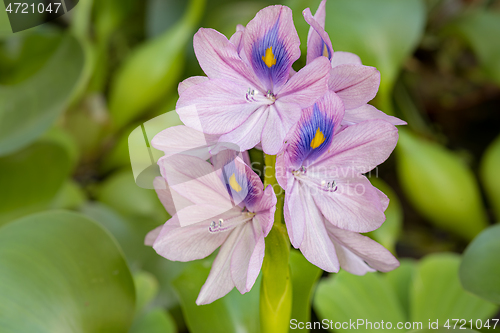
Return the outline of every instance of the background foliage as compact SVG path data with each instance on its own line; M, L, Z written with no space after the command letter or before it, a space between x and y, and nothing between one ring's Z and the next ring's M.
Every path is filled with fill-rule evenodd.
M197 308L194 301L210 269L212 257L192 263L169 262L142 244L146 233L169 218L153 190L139 187L138 171L131 169L129 146L140 154L138 166L151 164L143 141L141 123L149 139L161 129L180 123L173 111L178 81L202 73L192 49L192 36L199 27L210 27L230 36L238 23L246 24L258 10L275 2L263 0L195 0L185 1L163 0L81 0L74 10L55 21L15 34L10 33L5 13L0 13L0 331L21 333L118 332L142 333L169 332L259 332L259 280L249 294L241 295L235 290L215 303ZM371 181L391 198L384 226L369 234L399 257L403 265L387 274L373 273L360 277L344 272L328 275L306 261L298 251L290 250L290 271L293 294L292 317L300 321L327 319L337 321L362 318L373 321L444 321L455 318L485 322L489 318L499 318L500 290L499 232L500 206L500 0L328 0L326 29L336 50L358 53L364 64L378 67L383 81L373 104L383 111L406 120L409 125L400 129L400 141L394 155L371 175ZM308 27L300 14L307 6L315 11L320 1L285 0L277 2L291 7L302 44L302 57L294 66L296 71L305 64L305 50ZM250 151L252 161L264 162L260 151Z

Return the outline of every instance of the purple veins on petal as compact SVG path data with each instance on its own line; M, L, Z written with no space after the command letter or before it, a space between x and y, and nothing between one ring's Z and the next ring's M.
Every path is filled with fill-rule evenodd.
M262 82L267 82L266 86L272 91L273 87L276 83L284 82L288 79L289 71L290 58L283 40L279 36L279 30L280 16L274 26L260 39L252 45L251 55L252 54L251 64L254 70L257 75Z
M295 154L294 160L294 164L302 164L303 161L307 159L313 160L324 152L329 145L333 137L335 124L332 118L331 118L315 103L312 108L312 112L304 112L301 120L301 124L296 134L298 136L297 140L293 143L294 147L292 148Z

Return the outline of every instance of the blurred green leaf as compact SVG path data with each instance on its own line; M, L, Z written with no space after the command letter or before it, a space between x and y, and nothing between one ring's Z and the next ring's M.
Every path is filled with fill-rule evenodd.
M457 33L468 43L479 59L486 75L495 81L500 85L500 61L497 60L500 58L500 44L492 41L497 40L500 33L500 13L486 10L477 10L460 18L449 27L450 31Z
M155 221L157 226L167 221L168 214L160 202L155 191L141 188L136 185L130 168L114 173L114 174L102 183L97 196L98 200L106 204L124 216L130 217L133 216L140 216L147 217Z
M70 157L72 169L76 166L79 161L80 155L80 150L72 134L71 134L64 128L56 126L50 129L42 136L40 140L46 142L53 142L58 144L65 149L69 157Z
M146 272L142 271L134 274L134 282L136 293L136 313L141 313L145 308L154 298L157 295L159 287L158 282L153 274Z
M143 111L157 102L168 92L177 85L184 63L184 50L188 42L192 40L192 34L204 9L205 0L191 0L188 10L176 25L156 38L148 41L135 49L119 70L112 83L110 97L110 112L115 126L122 127L139 116Z
M47 62L40 71L22 83L10 86L0 86L0 155L5 155L26 146L46 131L66 107L79 80L84 64L83 50L75 38L67 35L61 42L51 58Z
M152 38L161 35L165 31L170 28L187 9L188 1L164 0L148 0L146 8L146 27L147 37Z
M416 269L416 263L414 260L405 258L400 260L400 266L396 269L385 274L386 279L393 288L405 313L410 313L410 289L414 276Z
M108 111L106 107L106 101L104 95L97 93L92 93L84 95L77 105L66 113L64 119L64 127L71 135L78 151L79 151L80 159L84 161L92 160L102 147L106 137L110 134L106 132L109 119Z
M236 27L239 23L244 26L252 19L253 19L257 12L268 5L275 4L268 1L260 1L228 1L215 8L211 8L212 11L206 16L206 26L214 29L222 33L229 39L236 31Z
M340 272L320 281L314 299L314 308L319 317L337 322L350 322L350 320L355 322L359 319L370 322L391 322L394 328L398 322L404 322L407 318L399 302L396 294L391 286L387 281L384 276L378 273L368 273L363 276L355 276L343 270ZM367 328L363 332L377 332L380 330ZM349 329L340 329L334 331L349 331ZM365 323L361 325L365 329Z
M292 301L292 309L291 318L296 319L300 322L307 322L311 320L311 304L313 291L317 281L321 275L322 270L308 261L300 252L301 251L293 250L290 253L290 266L293 292L292 293L293 300Z
M361 57L363 64L376 67L381 72L381 82L379 94L380 108L387 113L391 113L389 101L393 86L401 68L406 60L412 53L420 41L425 26L426 12L424 3L420 0L359 0L355 1L349 0L336 0L326 2L326 29L331 39L334 50L353 52Z
M70 173L70 159L64 148L57 144L48 142L37 142L27 148L8 156L0 157L0 182L1 186L0 197L0 224L11 219L16 218L47 208L49 204L58 192Z
M170 261L160 256L150 247L144 245L144 240L147 233L160 224L148 218L133 216L122 216L111 208L104 204L97 202L87 204L81 208L82 213L97 221L109 231L117 240L124 252L128 263L132 271L144 271L152 273L159 282L159 292L158 297L154 300L153 305L171 308L178 304L178 302L173 290L172 282L182 271L187 263Z
M498 308L493 304L483 300L465 291L461 286L459 280L458 273L460 262L460 256L452 253L438 253L440 254L429 255L420 261L413 282L411 290L411 309L410 320L425 322L439 320L439 324L443 325L447 319L462 319L469 320L486 319L495 314Z
M128 219L118 214L115 210L104 204L97 202L85 204L81 209L82 213L97 221L113 235L123 249L128 263L133 271L144 270L144 262L158 256L151 248L144 245L144 239L147 232L155 228L157 225L149 220L135 216L132 216Z
M484 211L478 186L472 171L467 167L459 157L438 144L421 139L406 130L399 129L400 137L396 149L398 178L407 198L419 212L437 226L454 233L466 239L471 239L487 226L487 219Z
M134 322L128 333L173 333L177 332L174 320L172 318L169 314L162 309L154 309L140 318Z
M6 11L2 10L0 12L0 38L3 38L4 36L8 36L12 34L12 28L11 28L7 13Z
M182 310L190 332L192 333L231 332L260 332L259 319L259 292L260 278L257 279L251 291L242 296L235 287L228 295L208 305L197 306L195 302L202 286L205 282L210 270L211 260L204 260L191 263L178 278L175 279L173 284L181 302Z
M62 40L62 36L60 32L51 30L45 31L35 31L27 33L15 34L6 39L0 46L0 84L11 85L18 84L31 77L35 73L42 69L49 59L53 56L55 51Z
M107 44L112 33L118 29L123 24L127 17L132 11L134 7L134 0L109 0L105 1L95 1L93 9L95 20L94 26L97 34L97 38L100 44Z
M498 259L500 256L500 225L495 225L485 230L470 243L464 253L459 272L460 276L460 280L464 288L468 291L482 298L495 303L500 304L500 284L499 280L500 274L500 262Z
M395 253L395 245L402 231L403 215L403 211L399 199L390 186L381 179L372 177L370 181L373 185L387 195L390 200L389 205L385 212L386 218L385 222L383 223L381 227L368 234L370 236L393 253Z
M480 163L480 173L481 179L490 203L496 215L497 221L500 221L500 174L497 169L500 165L500 136L498 136L490 145L485 152Z
M70 179L64 183L50 203L50 209L75 209L79 207L85 203L86 199L86 195L77 183L74 180Z
M5 333L37 332L56 333L126 332L131 324L135 308L135 297L133 281L121 251L109 234L91 220L79 214L62 211L52 211L25 217L0 228L0 266L2 270L0 277L0 326Z

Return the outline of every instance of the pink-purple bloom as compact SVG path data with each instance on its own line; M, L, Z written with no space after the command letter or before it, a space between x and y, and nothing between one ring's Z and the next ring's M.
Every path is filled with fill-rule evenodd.
M343 103L335 93L330 92L312 106L304 110L301 118L283 153L277 157L277 180L285 192L284 214L288 232L293 246L300 249L307 259L326 271L335 272L339 270L339 259L342 266L350 267L350 263L345 263L345 255L340 255L336 252L354 254L367 261L373 261L384 252L383 261L392 263L388 266L375 266L374 268L385 270L389 267L395 268L396 261L388 251L366 237L361 237L356 233L373 231L382 225L385 219L384 212L388 205L388 198L371 184L364 174L387 159L394 148L398 139L397 128L386 121L372 120L342 128L340 126L344 113ZM354 243L347 242L345 238L353 237L358 240ZM369 246L376 254L375 258L370 255ZM356 273L361 270L356 264Z
M269 232L273 223L276 201L276 197L270 185L264 190L260 179L240 157L226 151L216 156L215 166L199 158L186 155L178 155L174 158L164 157L158 161L163 178L156 179L155 186L161 201L172 216L163 226L152 231L146 238L146 243L153 246L156 252L169 260L188 261L205 258L220 247L218 254L213 263L211 271L197 299L197 304L207 304L225 295L235 287L242 293L248 292L252 287L260 271L264 255L264 238Z
M194 36L194 47L199 63L208 78L193 77L180 85L180 97L177 104L177 111L184 124L207 134L220 135L220 141L236 144L242 151L255 147L261 141L264 153L273 155L279 152L289 131L300 118L301 109L311 105L326 92L330 63L328 59L320 57L312 61L290 78L291 65L300 57L299 39L293 23L291 10L287 7L277 5L263 8L246 27L242 28L229 40L223 35L212 29L200 29Z
M308 34L307 51L307 63L311 62L320 57L327 57L331 62L330 74L328 83L329 89L337 94L342 100L345 110L345 115L343 121L345 125L349 125L372 119L382 119L394 125L405 125L405 122L395 117L386 114L367 103L374 98L378 90L380 82L380 73L376 68L362 65L361 59L357 55L347 52L334 52L332 46L328 33L324 30L326 13L326 0L322 0L314 16L313 17L309 8L303 11L304 18L311 26Z
M152 146L166 154L158 162L162 176L155 180L155 188L161 201L172 217L162 226L149 233L145 241L165 258L178 261L188 261L204 258L220 248L209 275L197 298L197 304L206 304L226 295L234 286L242 293L248 292L255 282L263 263L265 240L273 225L277 199L271 186L264 189L262 181L251 169L247 150L259 146L267 155L276 155L276 179L285 192L283 212L291 244L300 250L309 261L328 272L337 272L341 267L351 273L361 275L373 270L388 271L398 267L399 262L388 250L369 238L360 234L375 230L383 224L389 199L369 182L365 174L386 160L399 140L396 125L407 124L402 120L385 114L367 103L375 97L380 83L380 74L374 67L364 66L358 56L347 52L334 52L330 39L325 30L325 0L323 0L314 16L306 9L303 14L310 27L307 44L307 65L296 73L291 66L300 56L299 39L293 23L291 9L280 5L263 8L246 27L239 25L230 40L213 29L201 29L194 35L194 50L205 75L188 78L178 85L179 97L176 110L185 125L165 129L152 140Z

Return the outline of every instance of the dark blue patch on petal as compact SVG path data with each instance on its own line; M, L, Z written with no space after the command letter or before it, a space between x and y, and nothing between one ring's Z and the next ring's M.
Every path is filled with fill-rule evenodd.
M234 160L226 164L222 169L221 180L222 180L229 194L233 200L235 205L237 205L243 208L247 206L251 206L258 197L260 191L253 184L243 168L238 168Z
M319 49L319 56L327 56L328 59L331 60L332 56L331 52L329 48L322 38L321 49L320 51ZM327 51L327 55L324 54L325 49Z
M291 158L294 165L303 165L305 160L312 162L327 150L333 138L334 122L325 112L320 110L317 104L315 102L312 112L305 119L301 119L300 124L295 134L294 141L290 144L289 151L291 154Z
M290 55L286 49L284 41L280 39L278 34L279 26L279 17L276 23L262 38L252 45L252 57L251 61L253 69L261 81L265 84L266 88L272 91L275 86L280 86L286 82L288 78L291 65L290 62ZM275 63L269 67L263 58L266 58L266 53L269 57L269 48L271 48L272 53Z

